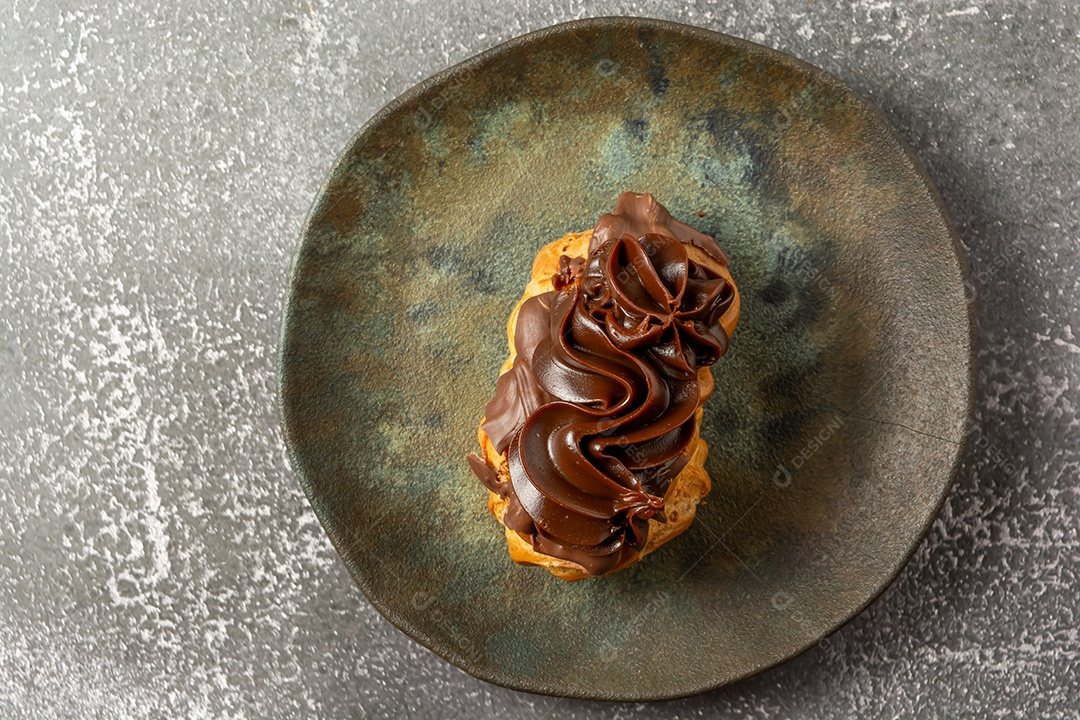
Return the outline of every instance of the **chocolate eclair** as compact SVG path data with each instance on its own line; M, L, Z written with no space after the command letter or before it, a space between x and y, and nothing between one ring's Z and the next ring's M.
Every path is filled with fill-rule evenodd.
M703 467L708 448L700 436L701 406L714 389L710 366L726 352L739 315L739 294L729 272L727 256L712 238L677 220L649 194L622 193L613 212L602 215L593 230L568 235L544 247L534 262L531 279L508 321L510 352L478 430L481 454L470 453L466 461L489 492L489 509L504 526L511 557L518 563L543 566L566 581L622 570L686 529L693 520L699 500L710 491L710 480Z

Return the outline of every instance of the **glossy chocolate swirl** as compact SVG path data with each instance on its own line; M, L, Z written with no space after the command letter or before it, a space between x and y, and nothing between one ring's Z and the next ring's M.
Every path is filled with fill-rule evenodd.
M507 455L510 482L504 481L475 454L468 461L485 485L509 501L504 524L530 539L537 552L572 560L594 575L613 571L633 560L647 541L649 518L663 519L664 497L669 481L685 467L696 430L695 411L704 400L697 370L715 362L728 348L728 337L718 321L734 300L734 287L712 267L690 259L685 243L695 244L720 264L727 259L711 239L680 223L681 239L672 228L670 215L649 196L623 195L615 214L600 218L586 262L563 257L551 291L528 299L520 309L515 334L516 359L512 368L500 377L483 426L497 451Z

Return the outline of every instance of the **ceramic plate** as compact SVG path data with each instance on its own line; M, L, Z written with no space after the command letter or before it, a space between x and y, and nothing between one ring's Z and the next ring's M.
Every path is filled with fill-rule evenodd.
M648 19L602 18L560 25L512 40L429 79L386 106L352 139L331 171L306 222L289 284L280 349L280 410L293 466L328 535L368 600L395 625L439 655L479 678L519 690L584 698L647 700L695 694L755 673L813 646L861 610L891 582L928 529L957 471L973 395L973 323L961 250L934 188L902 140L875 108L827 73L771 49L701 29ZM714 236L727 251L744 306L729 354L714 367L717 390L706 406L703 428L713 489L690 530L626 572L571 584L509 560L501 527L486 511L487 494L463 460L476 446L476 426L506 353L505 324L540 246L568 232L588 229L624 189L652 193L677 216Z

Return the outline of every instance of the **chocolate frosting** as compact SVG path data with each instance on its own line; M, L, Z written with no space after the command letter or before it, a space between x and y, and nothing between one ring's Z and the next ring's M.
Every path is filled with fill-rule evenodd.
M636 238L647 233L661 234L696 246L721 264L726 266L730 260L713 238L674 218L666 208L654 199L652 195L625 192L618 197L614 212L602 215L594 228L589 249L590 254L603 245L624 235L630 235Z
M695 412L707 395L698 380L698 370L715 362L728 348L728 337L718 321L734 300L734 287L712 267L690 260L685 244L692 244L723 265L728 260L713 239L676 220L650 195L622 194L613 213L603 215L595 226L587 260L561 257L553 291L529 298L520 308L514 337L516 356L513 367L499 378L482 427L498 452L507 454L510 479L502 480L491 466L474 453L467 460L483 484L509 501L504 525L530 539L536 551L576 562L592 575L610 572L630 563L647 541L649 518L663 519L664 495L671 479L685 467L696 428Z

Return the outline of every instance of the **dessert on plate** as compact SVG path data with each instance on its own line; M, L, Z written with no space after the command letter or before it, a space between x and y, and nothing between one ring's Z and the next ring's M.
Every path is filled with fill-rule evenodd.
M725 353L739 316L740 297L728 269L728 258L712 238L677 220L649 194L620 194L614 212L602 215L592 230L569 234L543 247L534 261L531 278L508 320L509 353L479 428L480 453L469 453L468 463L489 492L488 508L504 527L510 554L517 563L543 566L563 580L575 580L622 570L684 531L693 521L698 502L711 490L704 466L708 447L700 437L701 407L714 389L710 367Z

